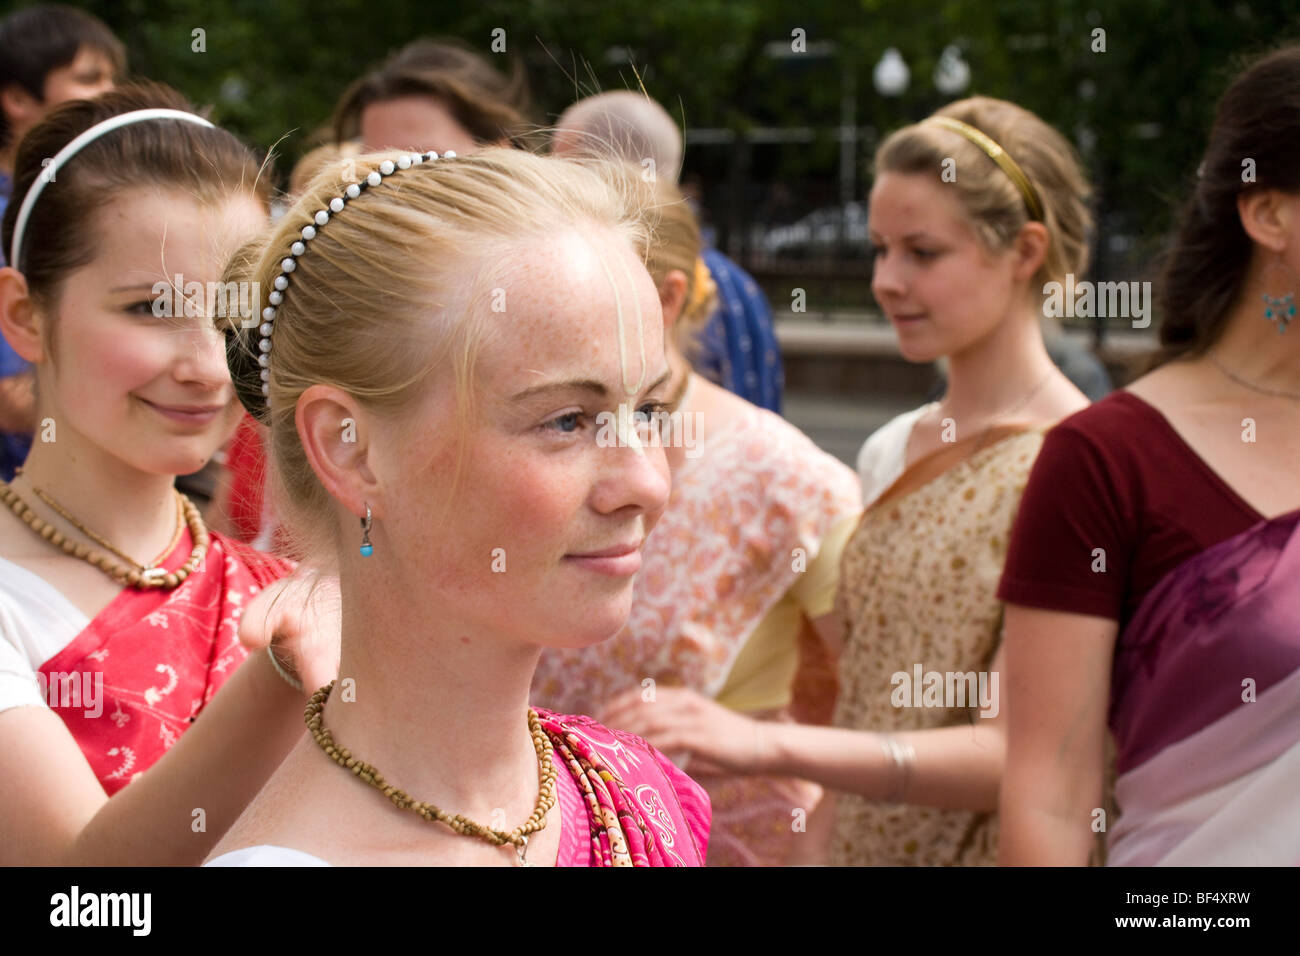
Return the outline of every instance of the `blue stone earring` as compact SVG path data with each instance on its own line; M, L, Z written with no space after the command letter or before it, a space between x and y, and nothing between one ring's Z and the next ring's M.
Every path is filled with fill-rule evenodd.
M1264 313L1264 318L1268 321L1277 323L1279 334L1284 333L1288 325L1296 317L1296 308L1294 300L1294 273L1282 262L1280 252L1276 262L1270 264L1265 270L1265 277L1271 269L1282 269L1290 276L1292 289L1279 297L1273 297L1265 293L1261 295L1265 306Z
M365 517L361 519L361 525L363 532L363 537L360 549L360 554L365 557L370 557L373 553L373 547L369 538L369 533L373 524L371 510L367 503Z

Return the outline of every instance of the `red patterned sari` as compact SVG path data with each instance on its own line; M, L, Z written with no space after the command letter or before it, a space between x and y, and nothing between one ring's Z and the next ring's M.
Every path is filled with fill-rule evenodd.
M54 706L110 797L151 766L179 737L247 655L236 635L243 604L292 568L288 562L258 553L213 532L208 552L200 566L174 591L124 589L82 632L38 670L50 687L66 685L71 674L103 686L94 707ZM188 561L194 544L187 528L173 551L161 565L171 571Z

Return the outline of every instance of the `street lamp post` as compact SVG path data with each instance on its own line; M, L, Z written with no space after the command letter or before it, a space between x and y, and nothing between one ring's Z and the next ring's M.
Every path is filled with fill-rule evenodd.
M891 47L886 49L873 70L873 81L876 89L881 95L890 97L899 96L907 89L910 81L910 71L897 48Z
M946 96L956 96L966 89L970 81L970 67L963 58L959 47L954 44L946 46L941 54L935 69L933 79L936 88Z
M840 154L840 197L842 205L853 201L856 193L857 136L857 120L856 83L851 65L847 64L843 68L842 79Z

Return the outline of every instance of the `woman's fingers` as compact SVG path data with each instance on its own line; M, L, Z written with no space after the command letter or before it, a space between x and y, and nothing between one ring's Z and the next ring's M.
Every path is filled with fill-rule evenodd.
M755 759L755 727L753 721L692 690L679 688L665 688L657 691L652 700L646 700L639 691L628 692L613 700L602 714L601 722L611 727L633 733L646 739L658 749L667 753L692 752L692 766L717 770L723 768L734 769L745 766Z
M238 635L242 644L251 651L258 651L273 643L278 657L296 674L309 692L327 683L336 676L339 658L341 620L337 579L308 572L295 574L270 584L250 601L241 617Z
M277 598L288 587L289 578L283 578L266 586L243 608L238 627L238 639L243 646L251 652L263 649L271 642L279 616L284 612Z

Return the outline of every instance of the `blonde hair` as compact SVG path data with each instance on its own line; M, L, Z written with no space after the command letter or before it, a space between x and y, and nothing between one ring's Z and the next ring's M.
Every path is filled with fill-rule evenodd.
M1027 176L1043 206L1043 222L1051 238L1044 260L1034 277L1035 289L1051 281L1061 281L1067 273L1082 274L1088 265L1092 217L1088 206L1091 190L1074 149L1060 133L1034 114L1011 102L985 97L974 97L951 103L933 114L960 120L982 132L1001 146ZM875 156L875 173L929 174L938 177L955 163L957 174L953 181L940 180L945 187L953 189L971 224L989 250L1004 251L1031 217L1023 194L1011 177L978 145L961 134L937 124L921 122L903 128L888 136Z
M256 329L229 329L228 360L240 400L270 429L268 453L272 501L289 539L291 552L325 565L337 551L332 499L308 462L294 423L297 400L308 387L321 382L336 386L381 415L396 419L420 398L432 377L452 365L461 449L474 413L475 365L484 335L491 291L509 265L508 248L551 239L567 229L607 228L627 239L643 260L649 240L643 195L602 164L543 157L512 149L488 148L467 157L431 162L397 173L361 195L320 229L297 265L276 316L269 380L269 412L261 394ZM227 273L256 282L259 315L291 244L341 190L334 169L321 172L268 236L236 257ZM363 155L355 159L358 180L398 153ZM497 321L508 321L508 312L493 315Z
M290 175L288 193L290 199L296 199L323 170L333 166L339 174L335 180L340 190L356 178L345 178L344 173L351 174L351 166L348 161L359 155L361 151L360 144L352 140L341 143L328 143L315 147L303 155L294 166Z
M661 287L670 272L677 270L684 274L687 281L685 302L673 330L674 344L688 358L693 358L699 347L699 336L717 305L717 288L701 256L702 242L696 218L693 211L676 186L660 178L654 187L654 229L647 260L647 267L657 287Z

